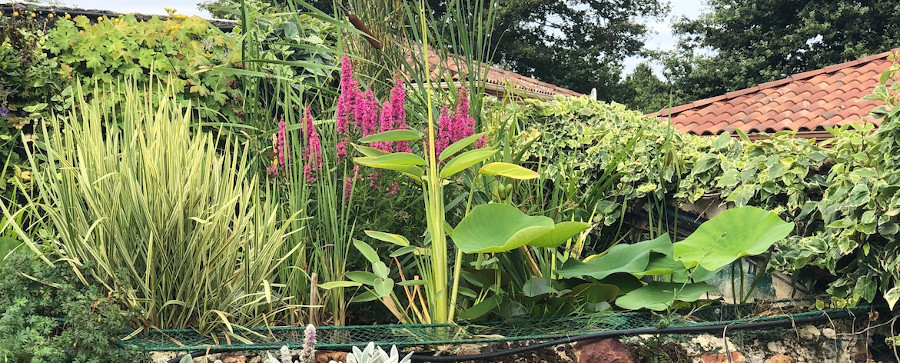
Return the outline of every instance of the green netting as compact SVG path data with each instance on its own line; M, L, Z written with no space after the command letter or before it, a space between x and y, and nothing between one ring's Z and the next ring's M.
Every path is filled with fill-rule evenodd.
M713 325L791 319L848 311L857 316L865 316L871 307L863 306L847 309L832 309L809 311L809 304L798 304L794 300L761 304L715 305L671 315L642 312L625 312L601 313L571 317L548 319L462 324L377 325L359 326L317 326L317 340L316 349L342 349L354 346L363 346L371 342L384 346L395 345L399 347L452 344L483 343L502 341L545 340L605 331L619 331L660 327ZM304 327L273 327L251 329L253 333L243 332L241 336L254 338L252 344L241 342L233 337L227 338L223 334L215 337L201 335L192 330L155 330L144 333L124 342L147 351L193 351L211 349L245 350L277 349L284 345L294 349L302 346L304 339ZM806 306L804 312L797 306Z

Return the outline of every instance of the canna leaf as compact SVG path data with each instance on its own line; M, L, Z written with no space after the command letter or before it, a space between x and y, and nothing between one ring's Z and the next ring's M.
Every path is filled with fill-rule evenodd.
M357 140L362 143L386 142L407 141L414 141L422 139L422 134L415 130L411 129L397 129L367 136Z
M497 150L488 148L480 149L473 150L463 153L448 161L440 171L439 176L442 178L447 178L463 170L489 158L495 154Z

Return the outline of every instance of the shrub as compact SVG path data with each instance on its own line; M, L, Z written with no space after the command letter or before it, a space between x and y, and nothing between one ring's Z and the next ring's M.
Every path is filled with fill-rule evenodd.
M142 353L118 345L119 338L130 330L128 325L137 323L135 317L120 306L119 302L106 296L94 285L85 285L64 262L49 267L32 255L14 254L0 266L0 291L5 291L0 297L0 360L7 362L100 362L139 361L144 358Z

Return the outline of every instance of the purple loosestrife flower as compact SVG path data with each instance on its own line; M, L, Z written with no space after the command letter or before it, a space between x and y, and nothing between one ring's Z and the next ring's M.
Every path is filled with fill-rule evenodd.
M2 105L4 106L0 107L0 117L7 117L9 110L7 106L6 105Z
M373 93L370 89L366 91L356 104L354 116L355 124L356 128L360 131L361 136L365 137L376 133L378 129L378 106Z
M336 109L336 126L339 134L344 135L348 133L348 117L352 116L359 96L358 84L353 78L352 66L349 58L345 54L341 61L341 71L340 92Z
M354 164L352 174L351 176L345 177L344 186L344 201L345 203L349 202L352 192L353 186L353 182L358 178L359 166L358 164Z
M446 106L441 108L438 123L438 134L435 141L435 155L438 155L452 143L451 139L452 131L454 125L452 125L453 121L449 114L448 107Z
M390 101L386 101L382 106L381 115L380 113L379 121L380 131L383 132L389 131L395 129L393 124L394 120L392 114L393 109L391 105ZM373 143L372 147L389 153L393 151L393 146L391 142L379 142L377 143Z
M355 110L361 96L359 91L358 84L353 78L352 66L349 57L343 56L341 62L341 73L340 92L336 108L336 127L339 137L336 149L337 160L341 162L346 155L346 143L349 142L350 125L349 118L355 116Z
M392 123L394 129L407 129L410 127L406 124L405 99L404 80L398 79L391 91L390 99L391 111L391 116L394 120ZM408 141L400 141L396 143L396 152L412 152Z
M307 157L307 161L304 167L304 173L308 182L311 182L315 180L312 170L317 170L322 167L321 144L319 135L315 129L309 108L305 108L305 141L306 147L304 152Z

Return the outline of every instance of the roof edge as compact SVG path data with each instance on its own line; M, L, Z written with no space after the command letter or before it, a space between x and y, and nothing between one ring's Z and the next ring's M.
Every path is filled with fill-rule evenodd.
M656 117L667 117L692 108L704 106L717 101L731 99L736 97L766 89L784 85L797 81L808 79L821 74L832 73L836 72L842 69L884 58L894 54L900 54L900 48L895 48L888 51L829 66L814 70L798 73L778 80L762 83L755 86L726 93L726 94L698 100L686 104L662 109L656 112L646 115Z

